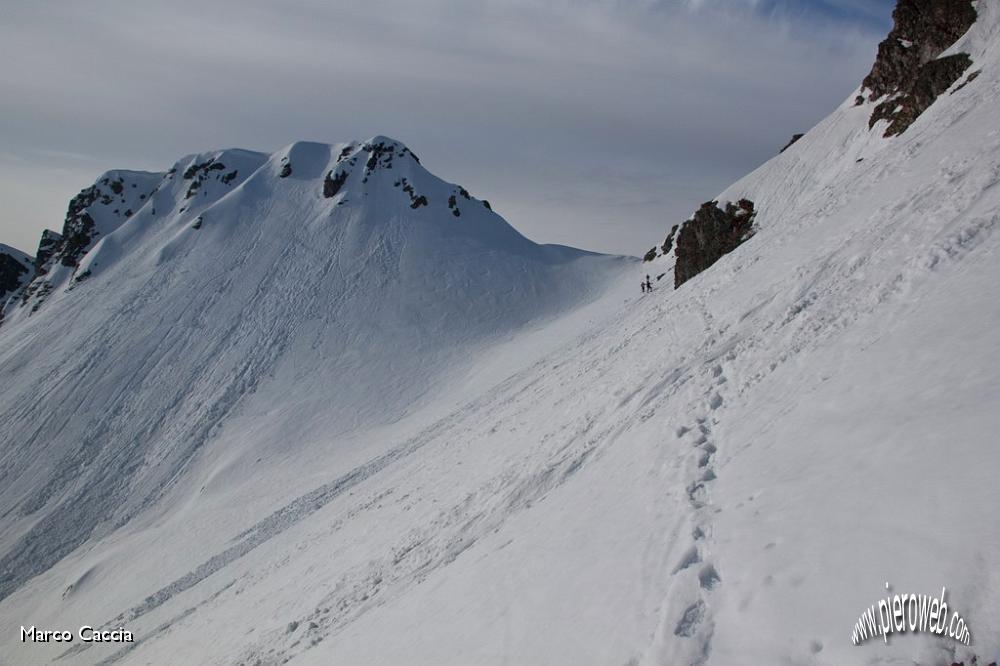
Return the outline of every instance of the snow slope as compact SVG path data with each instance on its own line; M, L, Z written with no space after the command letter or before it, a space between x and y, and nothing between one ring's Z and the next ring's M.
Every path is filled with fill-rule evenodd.
M587 305L510 329L505 342L468 344L464 368L450 370L460 351L435 365L394 356L387 370L409 378L431 367L448 379L388 420L353 400L368 369L408 336L416 346L452 333L431 309L427 336L404 333L371 351L372 331L338 342L367 360L351 366L322 344L336 327L294 315L310 341L278 344L294 367L254 360L255 391L215 428L172 431L175 446L204 431L204 444L181 466L172 447L151 445L123 491L130 520L115 506L89 538L0 601L0 620L10 636L25 621L49 627L104 623L133 630L140 641L129 646L9 646L4 662L112 663L475 664L933 664L1000 657L1000 522L996 521L1000 379L1000 310L992 289L1000 280L1000 38L1000 11L980 1L978 22L959 43L983 74L940 98L902 135L888 139L867 124L872 105L847 102L789 149L724 192L718 200L753 199L758 229L754 237L676 291L663 287L640 299L634 273L592 275L607 259L580 257L587 269L550 282L574 286L594 275ZM940 593L969 621L973 645L915 634L851 645L851 630L860 613L885 594L886 581L895 592ZM93 279L47 301L38 313L0 331L3 374L58 375L69 351L30 369L23 339L58 346L77 294L101 281L139 281L124 269L98 267ZM233 347L240 358L259 347L273 348L303 299L289 279L252 291L259 305L231 315L236 330L192 368ZM155 232L109 256L145 257L133 275L182 263L199 252L179 223L174 247ZM174 370L187 354L165 355L159 341L146 350L153 364L138 384L111 377L108 386L150 401L156 387L186 380ZM220 325L196 304L173 310L164 292L145 287L139 307L194 328ZM130 300L100 305L114 324L92 332L91 340L134 326L147 336L162 330L129 313ZM157 433L155 424L130 425L157 405L139 401L101 433ZM15 520L7 509L2 543L22 547L33 513ZM21 385L1 396L7 418L42 396ZM193 400L238 374L212 360ZM489 304L488 313L466 319L472 332L508 320ZM62 421L77 428L86 407L72 405ZM160 468L179 470L176 481L157 485ZM289 268L301 265L308 249L296 245ZM382 312L366 291L356 307ZM234 276L225 290L227 303L242 286ZM238 226L215 233L239 243ZM338 426L354 410L362 414L347 430ZM266 230L281 220L253 217ZM169 285L193 279L167 272Z
M273 460L291 457L318 441L349 461L349 443L332 444L352 432L397 421L436 394L452 375L461 378L474 352L601 295L610 275L625 270L631 261L530 242L461 187L443 182L422 168L405 146L383 136L366 142L339 146L297 143L271 156L233 149L185 158L166 174L109 173L73 201L63 237L82 239L60 248L44 273L8 302L0 337L0 420L5 445L0 463L0 539L0 596L5 596L86 542L125 527L175 488L180 494L208 483L250 484Z

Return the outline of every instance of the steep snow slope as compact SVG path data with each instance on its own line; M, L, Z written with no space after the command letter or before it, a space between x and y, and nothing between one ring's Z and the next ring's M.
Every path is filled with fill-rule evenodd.
M745 197L755 201L757 232L751 239L676 290L663 286L618 308L622 291L634 293L634 273L618 279L601 300L494 346L475 345L467 367L395 422L365 422L347 435L323 437L336 422L323 408L339 387L320 383L312 366L292 375L277 372L215 433L182 478L125 524L96 535L0 602L0 622L12 632L24 621L53 628L103 623L132 629L140 642L127 646L11 646L4 659L27 664L63 656L58 663L522 664L938 664L956 658L1000 656L1000 523L996 521L1000 376L1000 310L991 290L1000 278L1000 99L1000 17L994 5L980 2L978 23L954 48L969 51L980 77L939 97L903 134L888 139L868 124L874 102L854 107L853 98L788 150L719 196L719 202ZM970 649L945 639L909 634L852 646L851 630L861 612L884 595L887 580L895 592L939 593L942 586L973 632ZM254 319L254 329L274 324L267 311ZM340 375L358 381L360 365Z
M0 598L7 595L91 538L113 533L176 487L182 493L207 483L197 462L214 461L217 484L253 483L273 460L294 456L303 447L399 419L440 391L436 383L461 375L474 351L598 296L611 275L631 262L560 247L535 245L459 186L447 184L426 172L405 146L383 136L364 143L333 146L299 142L272 156L233 150L188 157L164 174L109 173L71 202L62 239L39 277L9 301L0 335L0 432L5 443L0 460ZM330 454L349 461L349 450Z
M1000 146L997 8L980 2L980 21L951 50L970 52L978 79L939 98L903 135L884 140L881 126L867 128L872 104L854 107L854 96L797 144L719 196L721 203L747 197L757 203L757 233L750 241L675 292L664 288L612 325L549 358L542 373L527 374L484 415L463 419L462 441L477 441L460 468L503 470L445 504L461 513L454 539L464 551L446 574L429 577L401 600L378 606L293 663L480 663L751 664L950 663L976 652L984 662L1000 656L1000 606L997 453L1000 309L992 292L1000 277ZM852 646L851 630L860 613L885 594L886 581L895 592L938 593L947 586L949 604L967 619L974 639L969 650L947 639L909 635ZM298 606L306 618L340 599L332 593ZM585 396L566 396L565 386L592 386ZM496 423L515 423L499 442ZM657 273L671 269L669 257L654 265Z

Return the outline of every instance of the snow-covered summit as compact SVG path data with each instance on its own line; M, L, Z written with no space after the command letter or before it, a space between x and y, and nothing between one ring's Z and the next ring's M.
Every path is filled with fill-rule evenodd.
M297 141L272 155L233 148L186 156L164 173L152 173L116 170L106 173L71 200L60 239L54 233L43 237L38 254L42 259L36 277L17 302L10 301L5 309L9 321L41 308L47 298L112 267L124 253L141 254L155 245L159 251L172 252L221 241L245 220L263 219L272 226L268 234L300 234L318 224L346 223L354 232L344 239L360 242L370 233L415 237L425 233L491 246L498 251L527 254L541 260L560 260L560 250L541 248L523 237L492 211L488 202L475 199L465 188L444 182L429 173L405 145L382 135L367 140L334 145ZM436 242L427 237L429 251Z
M111 171L71 200L62 234L46 233L35 278L8 298L0 334L0 413L7 458L0 470L3 504L17 509L1 518L0 532L17 535L0 556L0 597L8 594L92 536L128 521L183 479L185 467L207 450L235 415L280 407L263 426L285 432L255 452L223 446L212 455L263 460L299 446L288 433L304 425L296 439L313 441L396 420L441 391L435 382L461 373L473 351L596 298L629 260L531 242L465 189L432 176L404 144L381 136L338 145L298 142L271 155L241 150L225 150L187 156L163 173Z

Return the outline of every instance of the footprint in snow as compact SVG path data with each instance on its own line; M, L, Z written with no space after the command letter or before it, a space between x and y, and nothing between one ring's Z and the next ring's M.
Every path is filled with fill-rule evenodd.
M684 612L675 629L675 635L683 637L692 637L696 632L698 627L703 620L706 612L704 602L700 600L689 606Z
M691 546L685 553L681 560L671 573L674 575L685 569L689 568L691 566L700 562L701 558L696 546Z
M708 590L712 590L721 580L720 576L715 568L712 564L707 564L698 572L699 582L702 589Z

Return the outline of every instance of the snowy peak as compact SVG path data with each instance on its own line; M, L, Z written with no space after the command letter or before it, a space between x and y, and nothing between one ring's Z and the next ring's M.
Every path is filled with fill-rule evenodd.
M71 200L61 233L47 231L40 241L37 258L28 276L5 292L5 313L25 307L28 313L38 311L52 294L70 290L78 283L114 267L126 256L146 256L146 263L155 265L209 243L223 253L237 227L255 219L277 237L340 222L353 232L340 239L364 243L389 235L426 234L422 243L409 243L410 250L436 244L443 236L464 237L502 250L532 253L539 249L493 212L488 202L475 199L464 187L447 183L426 171L415 154L402 142L380 135L367 140L335 144L298 141L270 155L236 148L185 156L163 173L111 170ZM372 248L355 248L357 254Z
M549 320L603 295L612 277L629 268L630 260L532 243L464 189L431 175L407 147L384 136L365 141L334 145L299 142L271 154L229 149L184 157L164 173L110 172L72 200L62 234L45 234L34 280L7 300L0 338L18 344L0 344L0 368L23 383L0 386L0 422L7 424L6 438L27 453L0 470L0 501L23 512L0 519L0 531L13 527L19 542L0 556L0 587L0 600L107 525L123 525L183 479L189 464L206 451L246 463L285 455L290 439L262 441L257 452L218 443L219 432L239 418L283 406L268 418L270 428L316 427L300 437L312 441L394 422L443 389L442 377L460 375L478 350L497 345L524 327ZM94 414L66 428L54 414ZM60 533L59 547L30 547ZM19 362L23 358L40 359L49 372ZM60 464L33 469L36 455Z
M413 210L434 206L438 207L446 205L449 216L457 218L462 216L462 210L473 204L491 211L489 202L476 200L461 186L448 184L433 177L421 166L419 158L402 143L387 137L379 135L361 143L343 145L326 173L323 182L323 197L335 198L343 191L354 190L364 198L390 185L396 192L396 199ZM337 203L343 203L350 198L344 195Z

